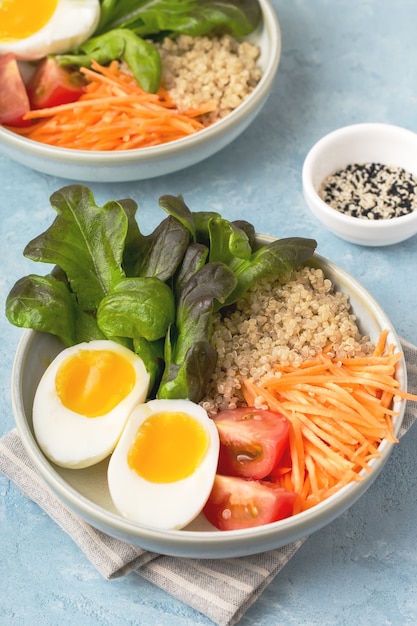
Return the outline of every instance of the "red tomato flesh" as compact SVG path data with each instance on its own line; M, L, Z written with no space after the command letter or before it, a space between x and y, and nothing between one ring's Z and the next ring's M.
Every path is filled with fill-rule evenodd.
M220 530L234 530L255 527L270 523L289 517L293 514L296 495L271 482L248 480L236 477L224 476L217 474L215 479L212 491L203 511L208 521Z
M11 53L0 56L0 124L12 126L27 126L31 124L22 117L29 111L30 107L29 101L25 86L15 55Z
M278 482L283 475L291 471L292 467L292 462L290 450L289 444L280 459L279 462L272 471L267 477L267 481Z
M33 109L47 108L73 102L79 99L83 92L85 85L85 81L82 75L76 70L68 69L60 66L55 59L47 57L39 63L35 71L31 77L27 85L27 90L31 107Z
M246 407L222 411L213 418L220 436L220 448L218 468L218 473L230 476L236 476L258 480L267 477L277 465L288 446L289 424L286 418L277 412Z

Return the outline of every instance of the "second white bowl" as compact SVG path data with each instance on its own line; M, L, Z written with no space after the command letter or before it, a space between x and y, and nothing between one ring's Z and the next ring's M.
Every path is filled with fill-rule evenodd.
M324 179L337 170L353 163L378 163L400 167L417 177L417 134L407 129L392 125L377 123L363 123L340 128L321 138L310 150L304 162L302 173L303 192L307 204L315 216L332 232L339 237L352 243L369 246L383 246L399 243L417 233L417 209L405 216L376 220L361 219L344 214L328 205L319 197L319 189Z
M262 22L258 29L248 37L250 41L259 45L261 52L259 63L263 73L261 80L253 91L234 111L210 126L187 137L161 145L124 151L96 151L69 149L44 144L21 136L5 128L0 125L0 151L10 158L32 169L55 176L86 182L119 182L141 180L176 172L193 165L215 154L236 139L252 122L261 110L269 95L279 64L281 52L281 32L276 14L269 0L259 0L262 13Z

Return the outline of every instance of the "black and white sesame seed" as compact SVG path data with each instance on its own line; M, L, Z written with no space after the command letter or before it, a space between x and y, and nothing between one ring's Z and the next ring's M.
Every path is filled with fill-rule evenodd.
M328 205L346 215L363 219L375 220L390 219L406 215L417 209L417 177L400 167L378 163L370 162L366 163L352 163L334 172L324 180L318 192L320 197Z

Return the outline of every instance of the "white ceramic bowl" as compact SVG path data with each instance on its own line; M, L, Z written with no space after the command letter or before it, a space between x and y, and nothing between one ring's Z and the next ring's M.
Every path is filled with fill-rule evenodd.
M62 347L51 335L28 330L23 335L16 354L12 377L12 399L16 424L26 450L36 469L62 502L93 526L117 538L139 547L174 556L200 558L220 558L244 556L283 546L312 533L331 522L345 511L368 489L387 461L394 444L384 440L380 446L381 455L373 461L371 472L364 473L363 480L348 485L324 502L290 518L257 528L232 531L219 531L210 526L202 515L184 530L160 531L123 519L112 506L106 479L107 460L88 469L76 470L63 469L52 464L41 452L34 436L32 421L32 406L36 387L47 365ZM364 334L368 334L375 343L382 329L389 329L388 341L394 344L397 351L401 351L401 345L391 323L382 309L365 290L345 272L330 262L316 255L311 263L322 268L337 288L350 295L351 304ZM405 402L396 400L393 409L398 412L394 424L394 432L398 435L405 409ZM401 388L407 388L405 362L400 360L397 375Z
M401 167L417 177L417 134L407 129L388 124L370 123L363 123L340 128L321 138L310 150L304 162L302 173L302 182L305 201L315 216L332 232L339 237L352 243L367 246L384 246L398 243L409 238L417 233L417 210L400 217L376 220L362 219L346 215L331 207L320 198L318 192L324 179L338 169L352 163L362 163L371 162Z
M0 150L8 157L30 168L48 174L73 180L91 182L116 182L142 180L175 172L195 164L215 154L236 139L251 123L259 113L268 97L278 68L281 52L281 36L279 24L275 11L268 0L259 0L263 17L261 26L247 39L258 44L261 49L260 65L264 73L258 85L239 107L227 116L211 126L188 137L158 146L132 150L112 152L77 150L54 147L27 139L0 126Z

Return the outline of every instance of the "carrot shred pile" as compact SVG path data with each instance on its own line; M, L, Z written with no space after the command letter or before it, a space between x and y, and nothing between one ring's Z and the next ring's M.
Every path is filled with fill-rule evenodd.
M81 71L89 81L84 92L76 102L28 112L24 118L37 122L30 126L13 130L24 136L39 142L61 147L77 149L106 151L123 150L154 146L185 137L205 128L200 116L215 110L216 105L213 101L180 112L166 90L161 86L155 95L142 90L134 78L119 69L117 61L112 62L107 68L93 61L90 69L81 67Z
M395 377L396 367L402 353L395 353L392 345L385 351L387 331L383 331L372 355L361 358L335 358L325 352L297 367L275 365L277 374L257 385L248 380L243 380L243 395L248 406L255 406L261 399L269 408L284 415L290 421L289 449L291 462L290 466L277 473L277 482L283 487L298 494L295 513L305 510L321 502L352 481L362 480L361 470L370 471L370 461L380 455L378 447L384 438L391 442L397 442L393 429L392 419L397 414L391 408L394 397L417 400L416 396L401 390Z

